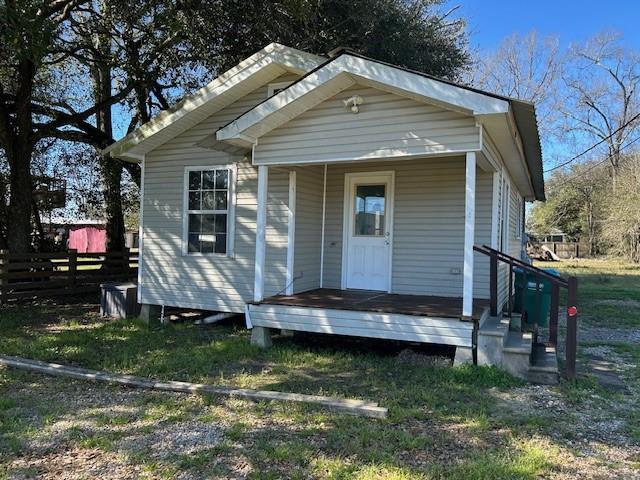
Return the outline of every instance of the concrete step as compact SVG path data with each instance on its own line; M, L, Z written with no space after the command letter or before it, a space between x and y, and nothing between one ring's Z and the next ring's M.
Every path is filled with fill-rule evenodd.
M528 374L531 361L532 352L533 338L530 333L514 332L509 331L503 350L502 368L517 377L527 379Z
M526 379L532 383L548 385L557 385L559 382L559 377L557 356L555 347L551 347L543 345L536 345L533 350L532 361Z
M511 317L510 324L510 330L519 332L523 331L522 318L522 314L513 312Z
M529 332L515 332L509 331L503 350L506 352L523 355L530 357L533 347L533 335Z
M485 365L489 366L494 365L499 367L502 363L502 354L508 331L508 320L497 317L489 317L478 330L477 347L477 361L478 365Z

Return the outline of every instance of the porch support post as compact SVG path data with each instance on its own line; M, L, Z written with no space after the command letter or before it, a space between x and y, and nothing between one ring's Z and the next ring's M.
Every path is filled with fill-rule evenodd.
M261 164L258 168L258 181L257 204L256 237L255 267L254 284L254 302L260 302L264 297L264 273L266 249L266 218L267 204L268 182L268 167Z
M323 181L322 213L321 230L321 241L320 264L320 288L324 288L324 261L325 239L325 232L326 210L326 196L327 174L327 164L324 164Z
M295 246L296 200L296 190L297 186L296 171L292 169L289 173L289 186L288 209L288 232L287 255L286 285L285 292L288 296L293 293L294 271L294 250Z
M476 178L476 152L466 152L466 159L465 201L465 225L464 248L463 290L463 305L462 318L471 318L473 310L473 286L474 264L474 254L473 250L475 234L475 200Z

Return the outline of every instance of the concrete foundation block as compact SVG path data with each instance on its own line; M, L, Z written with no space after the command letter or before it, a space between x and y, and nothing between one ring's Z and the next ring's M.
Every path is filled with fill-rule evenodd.
M140 310L138 318L146 322L151 325L155 324L159 324L160 320L161 310L161 306L157 305L147 304L142 304Z
M294 330L282 329L280 331L280 335L283 337L288 337L290 338L294 336Z
M268 348L272 346L272 342L271 329L264 327L258 327L254 326L251 333L251 344L259 347L264 349Z
M473 351L471 347L465 347L457 346L454 359L454 366L457 366L465 364L473 364Z

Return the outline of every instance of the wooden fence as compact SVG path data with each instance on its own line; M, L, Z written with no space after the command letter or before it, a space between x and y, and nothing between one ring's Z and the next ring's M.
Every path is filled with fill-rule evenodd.
M67 252L13 254L5 250L0 250L0 304L9 300L94 292L99 291L100 284L109 281L123 281L135 279L137 275L138 253L127 249L122 252L94 253L78 253L74 249Z
M577 242L541 242L541 245L544 245L560 258L563 259L580 258L582 254L581 245Z

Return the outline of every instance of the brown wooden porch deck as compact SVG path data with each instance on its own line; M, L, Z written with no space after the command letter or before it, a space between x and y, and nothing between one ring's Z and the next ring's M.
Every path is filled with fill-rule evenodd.
M279 295L266 298L259 303L263 304L358 311L446 318L460 318L462 310L462 298L419 295L391 294L377 291L349 290L329 289L323 288L291 295ZM474 299L473 312L473 320L479 320L484 309L489 307L489 301L484 299Z

